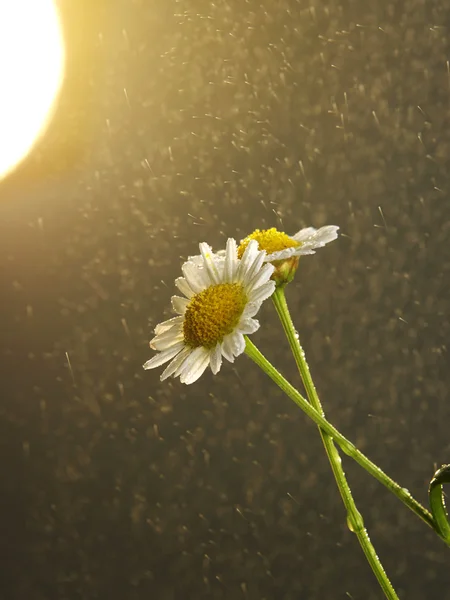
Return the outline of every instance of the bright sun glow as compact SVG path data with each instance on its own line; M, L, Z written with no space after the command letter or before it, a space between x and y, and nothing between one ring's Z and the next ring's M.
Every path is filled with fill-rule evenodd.
M0 179L27 155L35 142L45 129L52 112L55 100L62 82L64 61L64 48L58 15L53 0L0 0Z

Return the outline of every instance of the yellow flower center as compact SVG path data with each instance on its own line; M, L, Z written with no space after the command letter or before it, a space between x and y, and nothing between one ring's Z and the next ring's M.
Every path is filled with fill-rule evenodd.
M243 287L237 283L225 283L212 286L195 295L190 301L185 312L183 328L184 340L187 345L193 348L201 346L208 348L212 348L228 334L232 332L237 325L248 300Z
M275 227L270 229L262 230L257 229L243 240L241 242L238 248L238 257L241 258L249 242L254 239L258 242L260 250L265 250L267 254L270 254L287 248L300 246L300 244L283 232L278 231Z

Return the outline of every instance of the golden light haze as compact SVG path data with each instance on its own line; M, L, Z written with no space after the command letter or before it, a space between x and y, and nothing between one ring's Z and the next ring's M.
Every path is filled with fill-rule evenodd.
M62 83L64 66L64 47L58 13L53 0L0 0L0 180L13 169L29 152L48 124Z

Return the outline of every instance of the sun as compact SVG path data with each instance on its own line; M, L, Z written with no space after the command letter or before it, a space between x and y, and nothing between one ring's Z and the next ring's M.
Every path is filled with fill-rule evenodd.
M58 13L53 0L12 0L0 3L0 180L15 167L29 152L36 141L46 128L62 83L64 66L64 47Z

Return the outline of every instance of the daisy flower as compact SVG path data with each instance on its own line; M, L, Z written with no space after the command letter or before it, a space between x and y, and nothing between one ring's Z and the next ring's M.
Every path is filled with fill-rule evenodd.
M270 262L276 267L272 277L279 286L291 281L298 267L299 257L303 255L314 254L316 249L324 246L337 238L339 226L324 226L318 229L312 227L304 228L292 236L273 228L262 230L257 229L251 234L242 240L238 248L238 256L242 256L248 245L255 239L258 243L259 249L266 251L266 262Z
M338 235L339 226L325 226L318 229L311 227L305 228L290 236L273 228L262 230L257 229L243 240L242 240L238 249L238 255L242 255L245 249L251 240L257 240L259 248L265 250L267 254L266 259L267 262L289 258L295 256L314 254L316 249L324 246L328 243L336 239Z
M259 322L254 318L264 300L271 296L275 288L275 282L270 280L275 266L265 263L267 252L258 249L257 240L250 240L239 258L237 244L234 239L228 239L225 252L220 255L214 253L206 242L199 245L201 254L191 258L181 266L184 277L179 278L174 282L184 297L172 296L172 306L177 316L156 326L155 335L149 345L159 353L144 364L144 369L151 369L171 361L162 374L161 380L178 375L182 383L191 384L201 376L209 365L214 375L220 370L223 356L230 362L245 351L245 336L255 332L259 327Z

